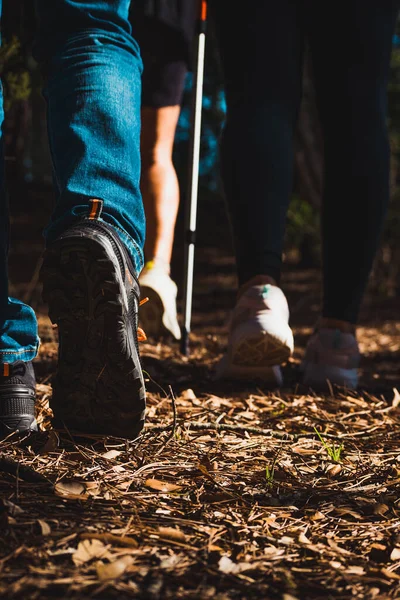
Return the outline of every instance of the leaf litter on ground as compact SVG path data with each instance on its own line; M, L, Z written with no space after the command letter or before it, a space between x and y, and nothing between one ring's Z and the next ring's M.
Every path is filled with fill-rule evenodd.
M38 486L7 470L0 475L2 534L0 592L14 599L41 589L49 595L62 588L71 599L87 594L115 598L133 597L139 593L148 594L155 576L163 578L159 598L205 598L210 588L230 598L276 597L283 593L300 597L324 597L324 590L331 589L343 597L369 598L371 588L379 589L381 597L395 597L400 569L400 484L399 409L395 402L372 396L348 395L339 397L249 394L228 398L213 395L201 397L201 412L196 394L184 394L176 397L178 416L175 437L158 453L169 433L172 414L161 394L149 394L150 419L141 438L135 442L94 436L73 439L64 431L55 432L45 428L35 437L21 441L9 439L1 444L2 455L53 482L53 488ZM339 462L328 453L324 444L342 448ZM222 427L217 430L192 426L213 421ZM260 428L262 433L248 433L251 427ZM279 423L270 418L280 411ZM41 390L49 398L51 390Z
M51 429L49 378L55 367L56 345L49 341L41 346L37 367L48 369L38 384L38 434L19 440L10 438L0 443L0 597L17 598L119 599L144 598L151 600L246 600L257 597L265 600L352 599L365 600L400 598L400 410L399 375L400 324L391 311L388 322L360 326L360 345L372 372L386 369L385 393L370 391L352 392L336 389L325 395L302 390L294 384L277 392L258 385L216 384L212 377L213 367L220 358L227 338L218 323L225 323L226 307L217 305L212 314L195 310L190 357L183 357L172 344L145 342L141 348L145 369L149 373L147 419L144 433L136 442L98 436L79 436ZM287 275L287 288L303 290L302 272ZM302 343L287 368L289 379L300 363ZM294 326L298 339L312 330L307 326ZM47 317L40 316L39 325L52 333ZM203 298L210 298L210 287L207 283ZM212 317L213 333L208 329Z

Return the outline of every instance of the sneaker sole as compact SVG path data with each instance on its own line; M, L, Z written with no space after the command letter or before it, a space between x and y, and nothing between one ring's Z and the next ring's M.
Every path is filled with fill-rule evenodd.
M149 301L142 305L139 312L140 323L148 336L158 338L170 340L177 340L181 339L181 334L176 313L173 318L166 310L161 297L157 291L150 286L145 285L141 285L141 298L149 297Z
M292 347L273 336L265 332L258 335L246 337L234 345L230 350L228 355L221 362L217 372L216 379L222 379L228 377L232 379L243 380L259 379L263 381L277 384L279 387L283 383L281 371L279 365L286 363L292 352Z
M141 298L149 297L149 301L142 305L139 310L139 320L141 325L146 333L147 336L152 337L169 338L174 337L172 333L165 326L163 322L164 308L162 301L158 293L153 288L145 286L141 286Z
M232 365L236 366L252 368L262 368L280 365L287 362L292 352L291 346L272 335L264 332L259 334L244 338L235 344L231 349L231 361Z
M132 439L136 438L144 426L145 404L145 389L137 346L130 341L127 322L129 315L123 302L124 290L119 270L101 243L89 238L65 238L55 243L45 253L42 271L43 285L43 299L49 304L49 318L59 326L60 341L58 367L53 384L53 396L51 404L55 426L66 427L71 431L111 435Z

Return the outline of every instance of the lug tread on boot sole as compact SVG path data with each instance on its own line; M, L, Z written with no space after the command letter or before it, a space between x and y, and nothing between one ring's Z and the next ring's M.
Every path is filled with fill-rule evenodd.
M50 249L46 250L42 268L43 298L49 307L49 316L53 324L57 324L59 333L59 358L57 371L53 383L53 399L51 405L54 415L54 426L59 427L67 426L70 431L105 434L134 439L138 436L144 425L145 399L145 390L137 348L128 332L131 326L128 322L129 314L125 307L117 267L101 244L87 238L68 238L54 243Z

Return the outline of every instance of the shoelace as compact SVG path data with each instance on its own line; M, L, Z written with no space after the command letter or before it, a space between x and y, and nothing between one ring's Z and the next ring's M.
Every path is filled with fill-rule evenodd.
M142 328L138 326L137 331L137 336L138 342L143 342L147 340L147 338L146 334ZM139 307L148 302L150 298L146 297L139 302Z

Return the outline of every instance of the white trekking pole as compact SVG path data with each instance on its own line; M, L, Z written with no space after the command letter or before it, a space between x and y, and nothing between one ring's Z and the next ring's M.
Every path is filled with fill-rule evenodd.
M191 326L191 322L193 287L194 259L196 230L197 208L199 168L202 108L205 42L207 15L207 0L199 0L199 6L197 38L193 75L190 146L188 178L188 186L186 202L185 219L184 273L183 320L181 343L181 353L187 356L189 352L189 337Z

